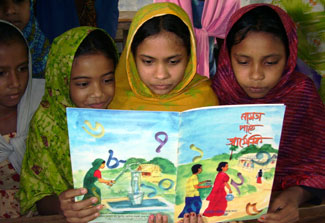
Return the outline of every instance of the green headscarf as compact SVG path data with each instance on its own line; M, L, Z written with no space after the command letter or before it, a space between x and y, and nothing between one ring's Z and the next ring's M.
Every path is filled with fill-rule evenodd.
M75 107L70 98L69 89L70 77L74 56L80 44L88 35L91 32L99 29L92 27L77 27L66 32L54 40L50 52L46 69L46 82L45 93L40 105L31 122L30 127L26 151L22 166L21 181L19 195L22 214L26 213L30 210L35 208L35 203L44 197L55 194L59 195L62 192L70 188L73 188L67 126L66 113L66 107Z

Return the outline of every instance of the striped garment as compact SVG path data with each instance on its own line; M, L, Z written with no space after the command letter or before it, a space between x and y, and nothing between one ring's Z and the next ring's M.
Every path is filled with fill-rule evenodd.
M279 15L287 33L289 44L289 54L286 67L279 82L265 97L257 99L250 98L238 84L234 75L225 41L219 56L218 72L215 76L213 82L213 87L220 101L220 105L246 104L271 103L284 103L286 106L286 110L283 129L281 138L278 161L273 189L278 190L287 188L291 186L302 185L309 187L321 189L325 189L325 151L324 147L325 137L325 107L320 98L311 79L305 75L294 71L297 59L297 38L295 25L288 15L281 9L276 6L265 4L253 4L242 8L235 13L230 20L227 30L227 35L231 28L245 13L259 6L265 5L271 8Z

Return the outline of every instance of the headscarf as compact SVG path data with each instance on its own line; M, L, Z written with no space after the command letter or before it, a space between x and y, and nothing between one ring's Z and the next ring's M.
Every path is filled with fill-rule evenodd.
M70 98L69 88L71 71L75 53L81 43L88 35L91 32L99 29L92 27L77 27L66 32L55 39L52 45L47 65L45 93L40 105L31 122L30 131L28 136L26 153L23 162L19 197L21 204L21 209L22 213L26 213L30 209L35 208L35 202L46 196L57 194L57 195L73 186L72 181L72 174L70 158L68 136L66 114L66 107L76 107Z
M194 28L196 39L198 60L197 65L197 73L209 77L210 72L209 63L209 37L219 38L224 39L226 29L226 25L230 17L236 10L240 8L240 0L229 0L225 1L211 0L205 0L203 8L202 16L200 20L201 28ZM187 13L193 23L193 9L192 5L193 0L154 0L154 2L171 2L176 4L182 7Z
M125 48L124 49L119 63L116 70L116 91L115 96L108 108L135 110L149 110L172 111L182 111L187 109L205 106L217 105L219 103L210 86L210 82L207 78L196 74L196 50L194 34L190 20L185 11L178 6L172 3L154 3L144 7L137 12L130 26ZM155 95L150 90L141 80L136 67L134 55L132 54L131 45L134 37L138 29L147 21L152 18L168 14L172 14L178 16L186 25L190 31L191 45L191 51L189 61L185 71L184 78L169 94L163 95Z
M27 137L29 126L30 121L40 102L44 91L44 87L45 83L44 80L32 79L32 59L29 51L29 60L28 64L29 72L29 77L27 86L24 94L20 100L17 109L17 132L15 137L10 139L9 144L0 134L0 162L8 159L18 174L21 170L21 165L25 151L26 146L25 142ZM19 29L10 23L6 21L0 20L1 23L5 23L12 26L20 32L23 38L23 35ZM26 40L27 47L28 45Z
M33 69L33 77L36 78L44 78L46 63L50 47L50 45L49 40L48 40L40 29L36 19L34 15L34 11L33 6L34 6L34 2L35 1L31 0L30 5L30 18L27 25L26 26L22 31L25 38L27 39L28 43L32 55L33 65L32 63Z
M227 30L227 35L231 28L244 14L253 9L260 6L267 6L274 10L279 16L283 24L287 34L289 45L289 53L286 66L279 82L265 97L257 99L250 98L239 85L233 72L227 46L227 40L225 40L223 47L219 56L218 72L213 80L213 87L222 105L243 104L274 103L285 103L286 109L277 163L274 189L282 189L296 185L302 185L321 189L325 189L325 152L324 148L325 134L325 109L312 81L305 75L294 71L297 59L297 38L295 25L289 16L279 7L267 4L253 4L242 8L235 13L230 20Z

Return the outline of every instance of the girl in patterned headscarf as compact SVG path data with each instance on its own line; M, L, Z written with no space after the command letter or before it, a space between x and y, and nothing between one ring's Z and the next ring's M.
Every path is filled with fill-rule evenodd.
M114 95L114 72L118 58L117 51L113 41L106 32L100 29L92 27L79 27L68 31L55 39L50 52L46 70L46 79L45 94L37 111L32 119L27 144L26 153L23 161L21 183L19 195L22 213L26 214L37 209L40 214L58 214L60 210L60 204L58 196L64 191L73 188L68 138L66 114L66 107L97 108L106 108L111 101ZM62 211L69 221L73 210L65 212L65 207L71 207L72 198L66 198L61 206ZM78 204L87 207L92 203L92 197ZM98 211L98 205L93 210Z
M213 87L221 103L225 105L242 104L275 103L285 103L286 108L273 189L282 191L270 205L268 214L261 216L260 221L265 222L295 222L299 219L298 206L305 201L322 194L325 188L325 152L324 148L325 132L325 109L313 83L306 75L294 71L297 59L297 38L295 25L287 14L283 10L276 6L265 4L252 4L237 11L230 20L228 27L226 39L219 58L218 71L213 81Z
M10 22L17 26L23 33L28 42L29 47L32 55L33 65L32 63L33 78L44 78L46 63L50 46L49 42L40 29L34 15L33 5L33 0L26 0L18 1L8 0L0 1L0 19L2 19Z

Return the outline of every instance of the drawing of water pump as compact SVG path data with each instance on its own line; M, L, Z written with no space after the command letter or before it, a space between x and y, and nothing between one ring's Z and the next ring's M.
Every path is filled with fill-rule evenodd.
M114 178L115 183L125 172L130 171L131 175L130 190L128 194L128 197L132 205L141 205L143 200L144 194L143 190L142 192L141 189L141 171L136 171L131 168L131 167L135 165L139 166L141 164L137 162L135 163L126 164L122 171Z

